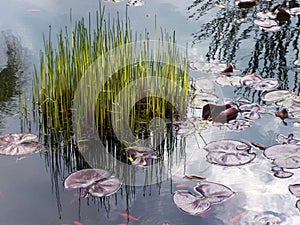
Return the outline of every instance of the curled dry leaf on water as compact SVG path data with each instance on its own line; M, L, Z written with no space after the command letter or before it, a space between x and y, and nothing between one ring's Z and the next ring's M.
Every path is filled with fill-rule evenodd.
M215 117L221 113L223 111L232 107L231 106L230 104L225 104L223 105L219 104L214 104L210 103L203 106L202 114L202 118L203 120L207 120Z
M290 11L284 8L280 7L277 8L276 19L280 21L285 21L290 19L291 18L291 14Z
M264 151L264 155L268 158L272 160L274 164L280 167L288 169L295 169L300 168L300 147L299 145L291 144L282 144L278 145L274 145L270 147L269 147Z
M184 175L183 179L184 178L194 180L205 180L206 178L195 175Z
M100 169L82 169L84 170L77 171L71 174L65 179L64 183L64 187L67 189L82 189L83 193L82 197L89 193L94 196L99 197L109 196L109 195L113 194L118 191L121 186L121 183L119 179L115 177L108 171Z
M257 2L254 0L235 0L235 4L240 8L251 8L257 5Z
M40 150L41 145L38 141L38 137L36 135L27 133L17 133L19 134L13 133L15 134L9 134L1 136L0 137L0 154L9 155L21 155L39 152Z
M281 118L279 119L283 120L287 118L289 118L289 116L288 112L285 108L279 111L275 112L275 116Z
M228 65L227 63L227 67L221 71L221 74L231 75L232 74L234 70L234 66L233 63L229 63Z
M216 116L212 118L213 123L214 122L221 123L226 123L230 121L231 120L232 120L236 119L239 111L237 108L229 108L227 109L226 109L221 112Z
M243 142L238 141L234 140L227 139L223 140L211 142L204 146L204 150L208 151L207 160L208 162L224 166L238 166L246 164L250 162L255 159L256 155L255 153L250 153L251 148L252 147L247 144Z
M250 144L254 146L255 147L259 148L261 150L265 150L267 147L261 144L251 141L250 140Z

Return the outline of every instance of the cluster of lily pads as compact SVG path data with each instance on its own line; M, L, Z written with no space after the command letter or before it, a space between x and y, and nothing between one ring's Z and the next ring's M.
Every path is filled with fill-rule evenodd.
M216 183L203 180L194 185L194 190L197 194L192 193L188 190L178 190L174 193L173 198L174 202L178 208L187 213L191 215L201 215L205 212L209 210L214 204L218 204L223 202L227 200L233 196L234 192L229 188L221 184Z
M156 152L154 149L146 147L130 147L125 150L125 154L131 163L132 165L141 166L148 166L157 163L158 157Z

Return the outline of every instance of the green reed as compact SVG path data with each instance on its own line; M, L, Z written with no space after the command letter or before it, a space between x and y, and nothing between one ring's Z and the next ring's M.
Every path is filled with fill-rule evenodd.
M123 22L117 14L115 20L105 16L104 7L100 6L95 17L96 25L92 27L90 13L87 24L84 18L73 24L72 17L70 28L62 29L56 37L57 42L52 41L51 26L48 37L43 36L44 48L40 53L40 62L39 69L35 67L33 90L33 102L36 108L40 112L39 117L43 133L47 135L51 132L63 134L63 137L68 139L72 132L73 123L79 121L72 121L73 99L78 83L93 63L97 62L102 76L106 76L112 72L112 76L107 78L104 84L99 83L99 93L96 106L89 106L91 93L87 90L86 95L81 101L82 105L86 111L85 116L90 118L79 118L83 121L93 119L99 131L103 136L110 132L113 136L111 113L117 115L116 124L128 119L132 131L139 130L142 123L148 125L153 117L160 117L164 120L167 115L175 116L179 111L185 111L188 89L188 71L186 55L182 56L176 46L175 31L171 36L165 31L161 30L158 38L155 30L153 39L158 39L154 44L154 51L151 46L152 41L147 30L143 35L132 31L128 17ZM120 109L127 111L130 118L125 118L122 111L114 112L113 104L118 99L118 95L127 86L134 83L136 88L129 89L122 97ZM173 95L168 103L163 97L150 96L144 97L146 90L157 88L159 85L160 96ZM137 82L141 78L146 78L155 76L158 82ZM91 84L99 81L99 73L95 73L90 80ZM89 115L90 107L95 107L95 115ZM109 59L104 57L107 52L111 52L113 56ZM136 63L127 63L131 60ZM179 85L182 90L177 90ZM119 46L127 46L120 49Z

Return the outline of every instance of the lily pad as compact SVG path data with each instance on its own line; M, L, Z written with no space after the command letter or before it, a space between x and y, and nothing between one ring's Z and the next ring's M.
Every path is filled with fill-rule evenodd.
M0 137L0 154L9 155L22 155L31 153L35 153L40 151L39 147L41 146L38 141L38 137L36 135L30 134L21 133L17 134L9 134L1 136Z
M293 105L298 98L297 94L293 92L285 90L275 90L277 91L273 91L269 92L262 96L262 100L265 101L269 102L273 102L278 105L283 106L289 107Z
M226 166L237 166L246 164L250 162L255 159L256 155L255 153L249 153L249 152L251 148L250 146L242 142L234 140L222 140L220 141L215 141L210 143L205 146L204 147L205 150L209 152L207 156L207 161L211 163Z
M297 207L299 211L300 209L300 201L299 199L296 203L296 209Z
M130 160L133 165L142 166L148 166L157 163L158 158L154 150L155 149L153 149L146 147L131 147L127 149L126 149L125 153L126 155Z
M191 99L191 103L190 107L199 109L204 108L202 107L208 103L216 103L218 101L218 97L216 95L209 93L202 92L194 95Z
M293 134L289 134L287 137L281 134L278 134L276 138L276 141L282 144L295 144L300 143L300 139L298 139L294 138L294 135Z
M237 131L241 131L248 127L251 127L251 123L249 121L241 119L236 119L238 120L232 120L228 122L227 127L231 130Z
M257 90L269 90L274 88L278 86L278 80L273 78L263 78L259 75L255 74L251 74L243 77L240 81L242 85L247 86L253 88Z
M272 172L274 172L274 176L278 178L289 178L293 176L294 174L294 173L286 171L284 171L284 169L278 166L274 166L272 169Z
M194 189L198 192L205 197L206 200L213 204L222 202L227 200L234 195L234 192L229 188L221 184L216 183L207 181L201 181L199 182L198 182Z
M241 85L240 82L241 77L239 76L231 76L221 75L216 78L215 82L221 86L239 86Z
M300 7L295 7L290 9L291 14L296 15L300 15Z
M290 184L288 188L291 193L298 198L300 198L300 184Z
M289 144L285 144L281 145L276 145L269 147L264 151L264 155L268 158L273 160L275 164L282 168L293 169L300 168L300 147L299 145Z
M274 20L270 19L266 18L268 19L258 20L254 20L254 24L260 27L261 28L270 28L274 26L278 26L277 22Z
M202 196L197 196L193 194L189 191L183 190L179 190L177 191L176 191L173 197L174 202L178 208L191 215L200 215L210 209L211 205L211 203Z
M191 69L196 70L201 72L210 73L220 73L223 69L227 67L227 65L226 64L218 63L212 63L205 61L198 60L194 60L189 62L189 65Z
M85 193L89 193L94 196L99 197L107 196L112 194L116 192L120 188L121 184L120 180L113 176L112 176L110 172L105 170L99 169L84 169L73 173L65 179L64 183L64 187L67 189L79 189L77 188L83 189Z

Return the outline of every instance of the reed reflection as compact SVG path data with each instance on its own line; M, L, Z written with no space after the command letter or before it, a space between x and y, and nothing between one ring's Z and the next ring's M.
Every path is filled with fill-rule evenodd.
M196 0L188 9L189 19L207 21L203 23L199 31L192 34L194 47L208 40L209 45L206 57L207 61L219 60L223 62L233 62L241 69L243 74L255 72L265 77L272 77L278 79L279 83L278 89L292 90L297 93L300 91L297 76L298 73L293 64L294 61L300 57L299 51L300 43L299 37L300 33L299 27L300 23L300 19L299 15L291 18L285 21L276 20L281 27L277 32L265 32L255 25L253 21L258 18L256 13L269 11L278 4L287 9L300 6L297 1L269 2L263 2L252 8L246 9L242 9L236 6L233 1L224 1L220 2L227 8L217 8L214 2ZM247 97L251 100L259 100L258 92L244 87L239 88L235 88L235 94ZM207 16L208 12L210 16Z

